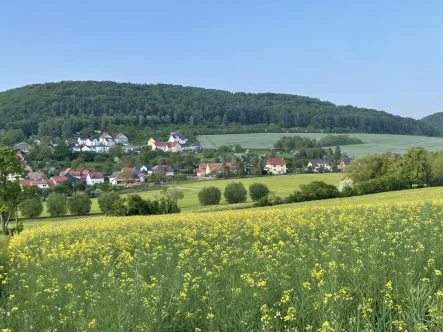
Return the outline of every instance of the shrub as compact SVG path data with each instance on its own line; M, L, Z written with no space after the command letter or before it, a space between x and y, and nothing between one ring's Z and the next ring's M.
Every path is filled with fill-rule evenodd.
M260 183L254 183L249 186L249 195L252 200L255 201L259 200L259 199L267 196L269 192L269 191L268 187L264 184Z
M245 202L247 197L247 191L244 186L241 182L232 182L226 186L224 193L224 196L228 204L232 204Z
M301 185L300 188L301 193L305 201L318 200L326 199L331 198L335 198L339 196L339 192L337 187L333 185L326 183L322 181L314 181L305 185Z
M68 200L69 210L72 215L85 215L89 214L91 207L91 199L87 196L74 195Z
M114 202L118 200L121 196L117 193L113 192L104 192L98 199L98 203L101 211L106 214L109 214L112 210Z
M206 187L200 190L198 194L198 197L201 205L205 206L208 205L218 205L221 199L222 194L220 189L214 186L209 186L211 187Z
M67 197L61 194L55 193L51 193L48 198L47 201L47 209L51 217L58 217L66 215L68 209L67 198Z
M21 214L26 218L35 218L39 216L42 212L43 210L43 206L40 198L28 198L21 203L19 207Z

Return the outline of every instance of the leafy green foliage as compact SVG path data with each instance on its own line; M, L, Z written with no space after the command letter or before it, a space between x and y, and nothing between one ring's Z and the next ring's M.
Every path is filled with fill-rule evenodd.
M231 182L225 187L224 194L225 199L228 204L242 203L246 201L247 195L247 191L244 186L243 183L239 182Z
M267 197L269 193L269 188L265 185L267 184L259 183L254 183L249 186L249 195L252 200L255 201L259 200L260 198Z
M104 192L98 199L98 203L101 211L106 214L109 214L112 210L114 202L118 200L121 196L117 193L113 192Z
M92 203L90 198L87 196L73 195L75 196L70 197L68 201L69 209L70 213L73 215L86 215L90 213Z
M26 218L34 218L39 217L43 210L43 205L40 198L36 197L34 198L29 198L20 203L19 208L20 211L22 215Z
M437 135L436 130L420 121L409 118L403 118L374 110L348 106L338 106L331 103L312 98L293 95L270 93L233 93L225 91L160 84L155 85L86 81L66 81L64 82L32 85L0 93L0 128L22 129L26 137L35 132L42 136L61 136L68 137L79 130L84 134L94 134L93 129L97 128L103 131L110 131L114 129L135 128L129 133L133 135L138 131L144 132L146 128L156 128L160 126L172 128L177 126L197 128L225 128L234 124L242 126L261 126L261 132L265 128L276 132L282 128L305 127L330 130L336 132L353 131L381 133Z
M201 205L205 206L210 205L218 205L221 199L222 194L220 189L214 186L210 186L204 188L199 191L198 196Z
M312 181L311 183L304 185L300 185L300 191L303 196L305 201L315 200L319 200L339 197L339 192L337 187L333 185L326 183L322 181Z
M47 201L47 209L51 217L59 217L64 216L67 214L68 208L68 201L67 197L61 194L55 193L51 193L48 198Z

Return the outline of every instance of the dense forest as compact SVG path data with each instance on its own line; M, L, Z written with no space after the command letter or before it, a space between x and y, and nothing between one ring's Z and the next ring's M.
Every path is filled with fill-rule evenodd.
M440 131L441 132L443 132L443 112L438 112L425 117L421 119L421 121L429 126L431 126Z
M313 98L287 94L265 93L233 93L225 91L161 84L156 85L89 81L62 81L64 82L31 85L6 91L0 93L0 129L22 129L26 137L35 134L42 136L72 136L76 131L90 132L97 130L105 131L126 130L130 138L146 136L151 132L160 128L174 128L202 133L233 132L229 129L235 126L236 132L285 131L289 128L301 128L311 131L320 130L345 133L357 132L426 135L434 136L440 134L433 127L420 121L393 115L380 111L349 106L340 106Z

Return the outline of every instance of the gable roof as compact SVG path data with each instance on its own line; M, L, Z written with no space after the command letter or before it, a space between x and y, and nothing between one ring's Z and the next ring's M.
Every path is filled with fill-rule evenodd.
M47 177L44 173L40 172L29 172L26 177L30 180L46 180L47 178Z
M106 132L103 132L100 136L100 138L111 138L112 136Z
M152 168L150 165L135 165L134 167L135 171L140 171L144 166L148 171L153 169Z
M328 159L312 159L308 161L314 166L314 167L322 165L326 165L325 164L330 166L331 164L332 166L332 162Z
M54 177L50 178L59 183L63 182L67 180L67 177L65 176L52 176Z
M162 141L155 141L154 144L156 146L162 146L166 147L167 143Z
M167 165L157 165L152 168L152 169L155 173L155 171L174 172L174 170L171 166Z
M122 167L121 172L132 172L136 170L135 167L125 167L127 168L123 168Z
M349 158L344 158L340 161L343 163L348 166L352 162L353 158L347 157Z
M124 133L120 133L116 135L115 138L119 138L122 137L127 138L127 137Z
M267 159L266 165L286 165L286 162L284 158L268 158L268 161Z
M92 179L103 179L104 177L103 173L101 172L91 172L87 175Z
M26 150L30 148L30 145L29 144L25 142L20 142L22 143L18 143L13 146L14 149L19 150Z
M21 180L20 183L20 185L31 185L29 186L43 184L49 185L48 184L46 180Z

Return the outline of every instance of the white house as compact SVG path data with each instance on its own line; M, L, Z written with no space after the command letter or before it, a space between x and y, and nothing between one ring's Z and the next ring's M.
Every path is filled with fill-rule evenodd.
M128 137L122 133L118 133L114 138L115 143L124 145L128 145L129 143Z
M86 141L86 145L89 146L96 146L100 144L100 141L96 139L92 139L88 138Z
M136 146L132 145L124 145L123 148L123 152L127 153L128 152L134 151L138 148Z
M104 183L104 177L102 172L89 172L86 178L86 184L88 185L92 185L102 183Z
M333 165L331 161L327 159L313 159L308 162L307 168L311 168L314 172L318 172L320 168L324 169L326 171L332 171L332 165Z
M186 136L179 134L181 133L175 132L171 132L170 137L169 136L168 142L172 143L175 142L179 143L182 145L187 144L189 140Z
M99 139L112 139L112 136L107 133L108 132L104 132L100 135Z
M41 189L45 189L49 188L49 186L46 180L23 180L21 181L20 182L20 186L22 186L22 187L27 185L30 186L36 186Z
M90 138L83 136L79 136L77 140L78 144L81 145L87 145L87 140Z
M115 146L116 143L115 142L112 138L100 138L100 144L103 145L110 147Z
M180 144L181 143L176 142L170 142L166 144L165 152L179 152L183 149L182 148Z

